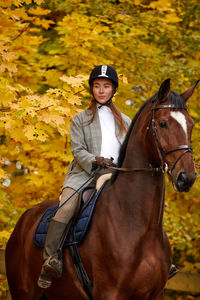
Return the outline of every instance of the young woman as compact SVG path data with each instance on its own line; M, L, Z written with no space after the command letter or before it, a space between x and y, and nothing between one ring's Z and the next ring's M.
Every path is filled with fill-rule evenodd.
M123 141L131 121L128 117L120 112L113 103L112 99L118 87L118 77L116 72L112 67L105 65L101 65L94 68L90 74L89 81L90 91L93 97L90 105L88 109L81 112L74 117L71 122L70 134L71 140L71 147L74 158L68 169L66 177L63 184L63 188L60 200L60 206L67 199L72 196L57 212L51 221L45 243L43 254L44 260L40 276L38 280L38 285L43 288L48 288L51 284L52 277L60 277L62 272L62 263L57 254L57 250L64 234L70 225L77 208L78 202L78 194L72 195L82 184L91 178L92 182L95 170L99 167L103 170L108 167L117 162L120 147Z

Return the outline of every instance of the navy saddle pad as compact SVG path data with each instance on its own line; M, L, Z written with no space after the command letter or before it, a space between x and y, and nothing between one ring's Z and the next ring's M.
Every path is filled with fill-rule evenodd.
M88 204L83 211L74 228L75 237L75 241L79 244L81 243L86 233L88 227L90 223L92 217L96 202L101 192L107 181L102 185L100 189L94 196ZM34 244L38 247L42 248L44 245L51 218L54 216L54 212L57 210L58 206L59 205L55 206L52 206L47 209L44 213L40 220L35 232L34 237ZM64 243L64 247L67 247L67 237Z

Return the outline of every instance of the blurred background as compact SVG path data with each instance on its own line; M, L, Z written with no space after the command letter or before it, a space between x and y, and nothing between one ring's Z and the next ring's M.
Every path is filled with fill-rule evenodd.
M72 158L70 150L69 129L71 119L79 111L86 108L91 99L87 82L89 73L95 65L108 64L116 69L120 78L119 89L115 98L115 103L121 110L132 118L143 103L157 91L162 81L171 77L171 89L179 93L183 92L200 78L200 5L198 0L105 0L0 0L0 168L0 249L4 250L7 241L20 215L28 208L44 200L58 198L68 165ZM171 243L173 254L173 261L181 271L198 275L200 268L200 217L200 182L198 173L196 182L189 193L176 193L167 178L164 225ZM193 131L192 144L196 163L200 162L199 142L200 110L199 88L198 85L188 104L189 111L195 122L195 127ZM193 289L186 292L166 290L166 299L200 299L200 294ZM10 299L5 274L0 276L0 299Z

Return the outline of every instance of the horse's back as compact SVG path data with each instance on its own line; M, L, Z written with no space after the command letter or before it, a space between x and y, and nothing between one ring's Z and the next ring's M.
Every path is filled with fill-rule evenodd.
M12 254L16 252L12 251L15 249L16 250L20 247L26 246L26 244L32 244L33 246L33 237L34 236L29 233L35 232L34 231L42 215L47 208L51 206L56 204L57 202L53 200L54 201L47 201L40 203L25 211L18 221L10 237L6 246L6 258L10 253L10 249ZM20 251L23 251L22 247ZM24 250L26 250L25 247Z
M5 256L6 262L6 269L9 286L12 297L12 299L34 299L38 299L39 296L35 294L36 290L33 291L33 287L37 282L38 277L40 272L42 260L42 250L34 245L33 240L34 233L37 225L42 215L47 208L51 206L56 204L56 201L45 201L31 208L24 212L17 223L10 237L6 246ZM38 287L38 292L40 295L41 292ZM30 297L31 293L34 293L33 297Z

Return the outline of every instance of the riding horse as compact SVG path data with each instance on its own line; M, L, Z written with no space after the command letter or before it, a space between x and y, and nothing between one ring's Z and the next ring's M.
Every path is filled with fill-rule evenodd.
M165 191L165 173L168 173L175 190L182 192L187 192L193 184L196 176L191 147L191 137L193 121L187 110L186 102L193 93L197 83L180 95L170 90L170 80L166 79L161 85L158 92L143 104L133 120L120 151L117 169L101 193L96 205L91 225L85 238L78 248L84 265L93 287L92 298L96 300L164 300L164 287L165 287L171 263L171 253L169 241L163 227L163 218ZM13 300L30 300L43 299L76 300L89 299L80 282L72 262L68 248L63 250L63 277L53 279L52 284L47 290L37 287L37 282L42 264L42 250L34 245L33 236L39 220L46 209L56 203L55 201L48 201L39 204L27 210L20 218L7 244L6 251L6 262L7 276L11 295Z

